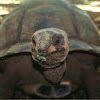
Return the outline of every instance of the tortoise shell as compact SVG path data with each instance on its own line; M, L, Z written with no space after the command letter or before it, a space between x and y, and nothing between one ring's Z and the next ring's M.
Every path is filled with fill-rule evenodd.
M19 7L14 10L9 14L6 16L0 27L0 57L6 56L6 55L18 53L23 52L30 52L31 50L30 43L31 45L31 37L34 32L41 29L53 27L56 28L58 28L65 31L67 33L69 41L69 47L70 51L79 50L87 51L91 51L96 53L100 53L100 36L99 32L97 28L87 13L74 6L70 4L64 0L29 0L24 3Z

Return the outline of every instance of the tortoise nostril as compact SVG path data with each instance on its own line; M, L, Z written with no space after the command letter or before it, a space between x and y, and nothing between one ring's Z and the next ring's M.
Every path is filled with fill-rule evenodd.
M46 53L46 50L40 49L39 48L38 53Z

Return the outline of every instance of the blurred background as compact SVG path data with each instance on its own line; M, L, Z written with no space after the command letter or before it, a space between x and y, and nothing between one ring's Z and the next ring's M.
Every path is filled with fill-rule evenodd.
M81 9L87 11L88 13L91 17L99 29L100 31L100 0L66 0L80 8ZM5 15L6 15L15 8L19 6L23 1L24 3L24 0L0 0L0 25L3 20Z

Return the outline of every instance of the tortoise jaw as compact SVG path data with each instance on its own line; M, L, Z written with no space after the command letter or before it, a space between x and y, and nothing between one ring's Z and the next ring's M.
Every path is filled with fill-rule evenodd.
M32 50L32 56L33 60L37 61L40 66L46 68L55 68L55 67L60 65L65 59L67 56L66 52L68 51L66 50L63 49L63 50L52 52L51 54L47 54L45 55L39 54L34 50Z
M52 69L56 68L56 67L61 65L63 62L54 64L48 64L45 62L39 62L39 64L42 68L47 69Z

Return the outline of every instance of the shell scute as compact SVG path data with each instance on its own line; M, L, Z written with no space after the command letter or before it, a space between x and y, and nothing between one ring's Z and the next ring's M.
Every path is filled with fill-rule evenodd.
M63 0L30 0L23 4L18 8L13 11L9 14L7 16L4 20L0 27L0 37L3 37L1 38L0 39L0 57L10 54L12 54L22 52L30 52L31 37L34 32L41 29L53 27L56 28L58 28L64 31L68 34L70 51L73 50L90 50L90 46L91 48L91 50L96 52L99 53L100 53L100 35L98 30L96 26L93 22L92 20L86 12L81 10L78 8L68 3ZM72 40L75 42L70 42ZM75 43L78 41L80 43ZM18 46L19 44L20 46L20 47ZM87 47L87 48L85 47L86 45Z

